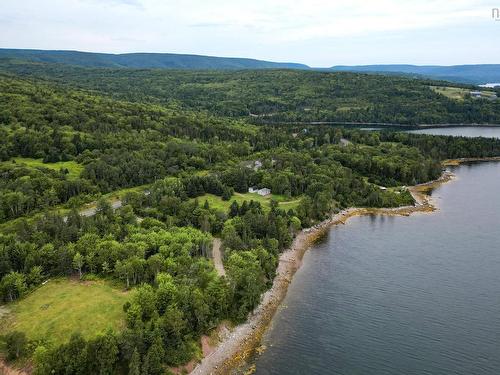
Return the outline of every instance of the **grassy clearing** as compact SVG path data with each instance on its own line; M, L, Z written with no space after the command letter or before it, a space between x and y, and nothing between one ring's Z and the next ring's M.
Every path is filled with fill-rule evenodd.
M24 158L18 157L13 159L18 164L24 164L32 168L42 167L52 169L58 171L61 169L66 169L69 171L68 178L71 179L75 179L79 177L84 168L83 165L79 164L74 161L70 161L51 163L43 163L42 159Z
M233 201L235 201L241 205L245 201L249 201L251 200L260 202L262 206L265 210L269 210L271 200L273 199L279 202L279 208L286 210L293 209L297 207L301 199L288 200L285 196L273 194L269 196L264 197L259 195L255 193L235 193L232 198L228 201L224 201L221 197L210 194L206 194L197 198L202 205L206 199L211 207L226 212L230 209L229 208Z
M496 95L496 93L491 91L487 91L481 90L482 96L482 97L490 99L494 99L492 98L490 98Z
M458 100L464 100L466 96L473 90L469 89L454 87L431 86L429 87L437 93L441 94L451 99ZM495 94L493 91L484 90L480 90L483 97L487 98Z
M339 112L345 112L355 110L359 110L363 109L363 107L354 105L353 106L345 105L346 106L341 106L337 107L336 111Z
M144 185L136 186L134 187L117 190L111 192L103 195L103 197L109 201L110 203L123 199L126 194L132 192L136 192L140 193L145 191L148 187L152 186L150 184L146 184ZM97 202L94 202L90 204L85 206L86 207L90 207L95 206Z
M29 339L46 339L56 344L66 342L73 332L80 332L84 337L89 338L109 328L117 330L124 326L124 314L122 308L123 304L127 301L128 295L103 280L88 282L81 282L64 278L51 280L24 298L6 306L11 312L1 320L1 334L15 330L25 332Z
M452 87L431 86L431 89L437 93L441 94L451 99L458 100L462 100L464 99L466 94L467 94L472 90L462 88Z

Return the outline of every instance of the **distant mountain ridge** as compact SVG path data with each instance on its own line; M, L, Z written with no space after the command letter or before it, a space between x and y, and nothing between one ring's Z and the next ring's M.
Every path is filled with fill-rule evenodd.
M387 65L334 66L329 68L313 68L304 64L289 62L275 62L246 58L239 58L208 56L189 54L157 53L136 53L114 54L73 51L54 50L18 49L0 49L0 58L8 58L35 62L54 63L96 68L176 69L203 70L282 69L316 70L338 72L353 72L387 74L400 74L417 78L430 78L470 84L476 84L500 82L500 64L486 64L445 66L431 65L423 66L399 64Z
M180 69L222 69L226 70L233 69L270 69L274 68L297 69L310 69L307 65L295 63L288 63L272 62L247 58L237 58L206 56L198 55L163 53L137 53L115 54L84 52L76 51L42 50L16 49L0 49L0 58L11 58L36 62L53 63L57 63L87 67L118 68L157 68Z
M334 66L327 70L331 71L342 72L342 71L372 73L399 73L407 75L418 75L418 78L426 77L456 82L477 84L484 83L500 82L500 64L487 64L465 65L443 66L432 65L422 66L401 64L399 65L374 65L352 66Z

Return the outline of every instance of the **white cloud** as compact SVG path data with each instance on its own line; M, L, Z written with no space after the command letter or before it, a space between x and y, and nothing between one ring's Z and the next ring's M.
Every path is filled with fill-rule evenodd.
M327 51L333 45L341 45L350 40L360 48L370 49L370 43L384 37L388 45L380 50L384 54L392 40L403 35L411 40L414 36L416 45L419 33L432 30L443 35L436 35L443 44L453 44L457 28L469 27L476 39L475 48L485 49L500 30L500 24L491 22L491 9L498 0L418 0L352 0L348 2L333 0L252 0L182 0L44 0L2 0L0 14L0 47L62 49L75 49L106 52L130 52L134 51L179 52L263 58L278 60L295 60L317 65L326 63L326 58L319 59L312 55L310 45ZM482 34L476 33L478 27L488 29ZM450 56L456 55L458 51L450 51Z

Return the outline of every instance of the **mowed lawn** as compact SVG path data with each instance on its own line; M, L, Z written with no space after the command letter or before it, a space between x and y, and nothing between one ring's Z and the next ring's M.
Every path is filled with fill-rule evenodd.
M430 86L432 90L447 97L451 99L458 100L464 100L465 98L470 92L476 90L454 87L432 86ZM481 90L483 98L487 98L495 94L493 91L487 90Z
M1 321L1 333L17 330L25 333L29 339L45 339L56 344L66 342L73 332L79 332L86 338L92 337L101 332L111 328L119 331L124 325L124 317L123 306L128 298L128 294L119 289L115 288L105 281L82 282L65 278L51 280L24 298L6 306L10 311Z
M197 198L200 204L204 204L205 200L207 200L211 208L215 208L227 212L234 200L240 205L245 201L250 202L251 200L260 202L264 210L269 210L271 200L275 200L278 202L279 208L285 210L294 209L298 206L300 199L287 200L285 196L273 194L269 196L261 196L255 193L235 193L229 201L223 201L221 197L210 194L206 194Z
M18 157L13 159L18 164L26 164L27 166L32 168L41 167L52 169L58 171L62 169L67 169L69 173L67 174L68 179L75 179L79 177L84 168L84 166L74 161L69 161L50 163L45 163L40 159L24 158Z

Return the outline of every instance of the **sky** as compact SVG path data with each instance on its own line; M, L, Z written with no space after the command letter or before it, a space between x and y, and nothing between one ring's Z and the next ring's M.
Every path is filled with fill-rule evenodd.
M500 8L500 0L329 0L175 0L0 0L0 48L18 48L51 49L114 53L143 52L162 52L234 57L247 57L273 61L299 62L315 67L397 63L450 65L480 63L500 63L500 21L494 21L492 8Z

